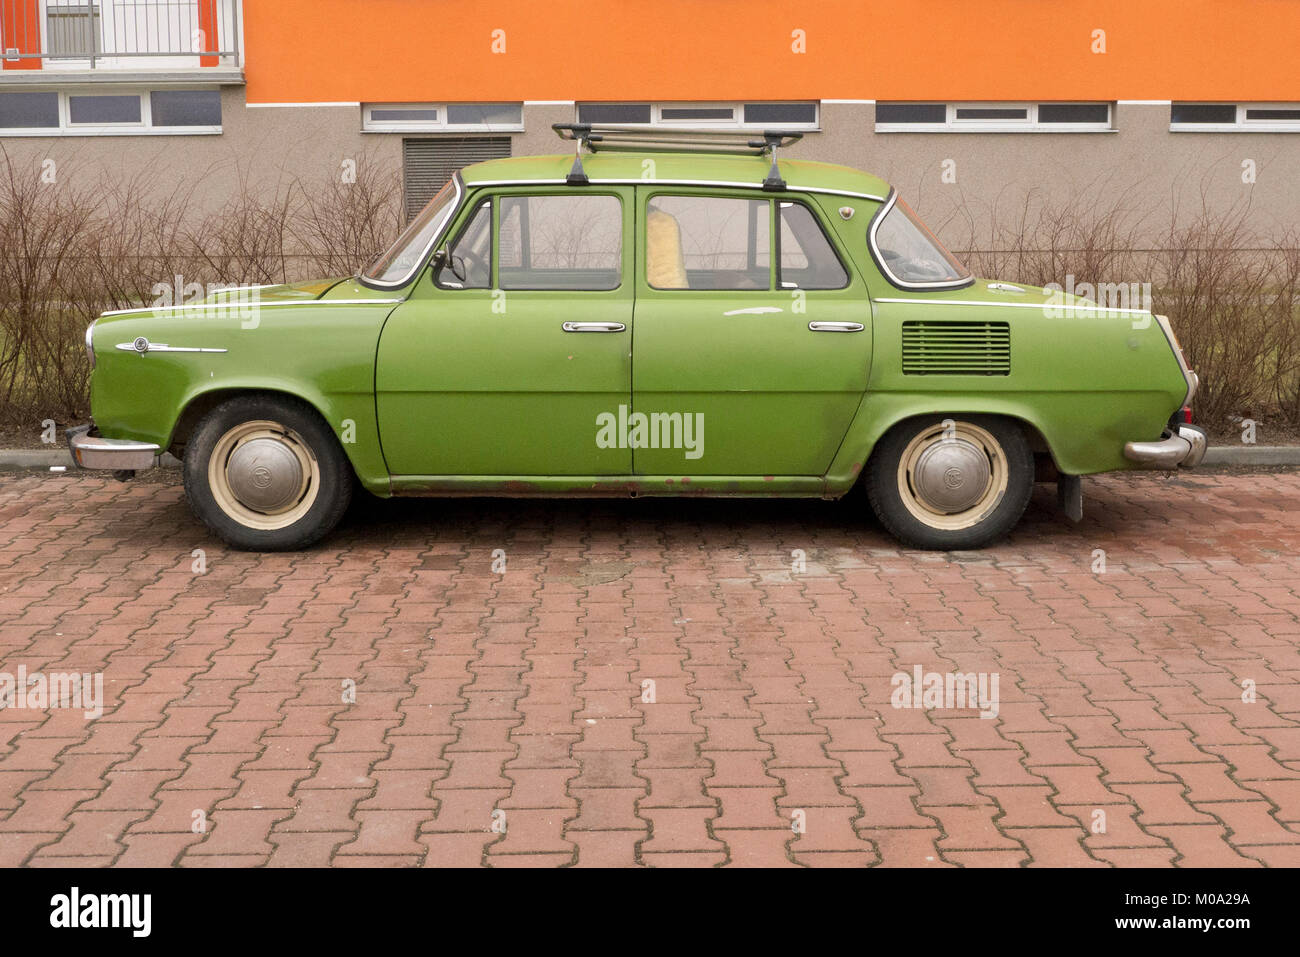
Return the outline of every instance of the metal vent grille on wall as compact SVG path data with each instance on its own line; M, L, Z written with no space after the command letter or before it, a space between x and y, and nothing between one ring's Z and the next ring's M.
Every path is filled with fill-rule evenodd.
M902 324L902 353L903 373L909 375L1008 375L1010 371L1010 342L1009 325L1005 322L941 322L911 321Z
M404 202L406 218L408 222L416 216L459 168L486 160L509 157L511 153L511 137L445 137L441 138L411 138L403 140Z

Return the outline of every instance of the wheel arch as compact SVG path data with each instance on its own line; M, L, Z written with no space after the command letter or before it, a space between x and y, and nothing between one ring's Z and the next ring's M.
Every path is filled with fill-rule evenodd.
M877 445L890 432L912 421L938 416L943 417L975 416L1000 419L1013 423L1022 430L1036 458L1040 457L1054 469L1064 471L1041 417L1020 403L972 402L967 397L937 396L917 401L916 396L880 396L883 401L875 402L869 396L863 403L827 475L827 487L832 495L847 493L860 483Z
M335 438L361 484L374 494L389 495L389 476L380 451L373 411L373 398L366 405L365 414L352 402L331 401L329 396L306 389L293 389L269 384L249 383L237 385L224 384L196 392L187 397L174 424L166 447L174 457L183 458L185 448L200 423L211 411L230 399L247 396L263 396L274 399L289 399L303 404L312 409ZM350 422L353 441L347 441L341 433L347 426Z

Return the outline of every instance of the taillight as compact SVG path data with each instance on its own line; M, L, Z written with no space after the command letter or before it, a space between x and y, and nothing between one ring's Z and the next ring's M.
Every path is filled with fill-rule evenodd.
M1193 420L1192 413L1192 409L1190 405L1184 405L1179 412L1179 418L1182 423L1187 424L1192 424Z

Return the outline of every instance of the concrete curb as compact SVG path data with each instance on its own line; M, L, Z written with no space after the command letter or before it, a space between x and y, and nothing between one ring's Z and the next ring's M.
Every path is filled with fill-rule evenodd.
M1300 466L1300 446L1213 446L1208 449L1201 465L1208 466L1256 467L1267 466ZM35 450L23 449L0 449L0 470L29 469L47 469L61 466L70 470L74 467L70 454L65 448ZM181 462L165 452L159 463L162 467L178 467Z
M50 449L0 449L0 470L31 469L46 469L63 467L71 471L75 468L70 453L66 448L54 448ZM177 467L182 463L169 454L164 453L158 464L163 467Z
M1239 446L1212 446L1208 448L1201 464L1206 465L1255 467L1262 466L1293 466L1300 465L1300 446L1263 446L1241 445Z

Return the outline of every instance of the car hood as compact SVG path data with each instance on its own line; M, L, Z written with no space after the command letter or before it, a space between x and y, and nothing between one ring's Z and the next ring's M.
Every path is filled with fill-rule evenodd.
M190 317L219 315L224 313L226 307L249 308L259 305L279 303L311 302L348 293L357 295L353 289L356 284L352 277L333 277L285 284L235 286L210 291L206 296L197 284L184 290L177 304L169 292L162 295L154 302L130 308L108 311L99 316L97 324L107 324L114 321L147 318L172 320ZM368 298L377 295L361 287L362 293Z

